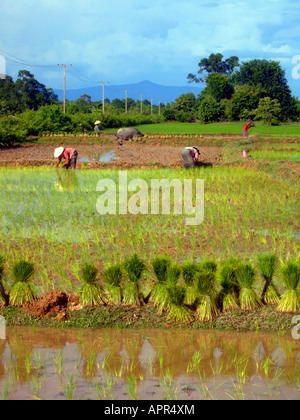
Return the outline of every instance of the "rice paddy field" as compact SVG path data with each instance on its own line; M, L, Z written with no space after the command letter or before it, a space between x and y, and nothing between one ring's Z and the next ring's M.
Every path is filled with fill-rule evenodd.
M299 370L299 347L294 339L266 334L248 333L241 334L217 331L209 332L170 330L166 331L147 329L140 332L132 330L58 330L34 328L28 331L24 327L8 328L6 342L0 340L0 400L79 400L103 400L100 410L111 406L112 401L117 407L125 400L125 405L130 406L143 399L156 408L158 404L179 404L180 400L189 402L189 407L194 406L194 413L198 414L202 408L196 402L202 400L290 400L299 398L300 385Z
M70 294L79 293L83 267L93 276L97 271L102 282L107 268L122 264L135 254L137 264L143 261L140 279L140 295L150 296L157 279L153 263L156 258L164 257L171 261L174 279L179 266L210 263L219 281L224 264L238 258L251 278L251 287L260 297L264 289L261 261L262 255L275 256L278 263L272 277L272 285L282 297L286 291L288 282L283 281L283 267L291 261L299 264L300 248L299 219L299 155L298 126L275 127L270 136L270 128L258 124L249 139L238 139L240 124L205 126L206 138L197 137L197 142L210 143L222 149L222 161L191 170L154 166L131 169L109 167L94 170L86 165L75 171L55 170L53 166L0 166L0 254L3 258L3 284L7 291L13 284L13 268L18 261L27 260L34 266L33 280L38 296L57 290ZM162 320L163 329L151 330L148 323L135 329L135 320L143 320L141 309L130 303L131 322L124 322L115 315L115 328L95 328L87 319L89 315L94 322L97 318L89 308L84 312L86 329L64 328L69 322L56 323L59 329L35 329L39 321L27 318L28 326L19 326L20 309L7 309L8 323L5 340L0 340L0 399L75 399L130 400L274 399L299 399L300 341L292 332L292 317L299 314L299 271L295 270L295 281L285 302L290 299L294 305L288 315L282 311L282 318L276 318L275 309L232 311L216 325L211 322L195 324L189 332L189 321L173 328L186 291L174 281L170 297L176 308L166 318L163 308L151 307ZM197 184L201 180L204 190L200 202L202 212L198 224L189 224L192 215L185 206L184 195L171 188L169 211L165 211L165 199L161 193L157 202L153 198L150 184L154 180L167 180L184 186L188 179L193 190L191 205L197 209ZM190 137L195 125L160 125L161 138L157 136L158 141L179 145L186 132ZM246 314L248 318L238 333L224 331ZM272 333L254 331L258 316L264 317L266 329L273 327ZM115 199L115 214L105 214L98 210L109 204ZM124 189L121 177L126 174L126 212L122 200ZM114 186L113 193L103 200L109 184ZM158 126L149 126L143 130L157 134ZM248 153L248 160L242 157L243 149ZM177 207L181 197L182 211ZM161 140L166 132L169 138ZM189 320L190 312L183 314Z
M69 292L74 289L79 270L83 263L92 261L102 269L107 265L117 263L136 252L148 262L158 255L163 254L171 256L173 260L179 262L190 261L199 262L207 257L222 261L234 255L246 261L254 260L259 253L274 252L283 260L299 255L299 226L298 221L299 209L298 192L295 186L276 180L261 172L242 168L216 167L196 170L187 174L192 180L203 179L205 195L203 222L197 226L186 226L186 215L174 215L172 197L170 206L171 214L148 214L102 215L97 212L96 206L101 193L97 192L97 183L102 179L112 179L118 187L119 170L92 170L67 173L66 188L62 191L55 170L48 168L0 168L0 178L2 195L0 204L1 224L1 254L6 256L8 267L17 259L24 258L35 263L37 280L42 294L56 287ZM163 170L132 170L127 173L129 184L132 179L142 179L148 182L154 175L156 179L183 180L187 175L186 170Z

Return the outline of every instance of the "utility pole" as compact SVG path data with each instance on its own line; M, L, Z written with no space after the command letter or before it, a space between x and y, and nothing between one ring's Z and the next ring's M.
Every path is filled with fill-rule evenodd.
M63 107L63 111L65 114L66 110L66 70L68 67L72 67L72 64L70 65L61 64L61 65L58 64L59 67L63 67L64 71L64 92Z
M140 100L141 104L141 108L140 112L142 113L143 107L143 101L142 100L143 94L140 94L140 98L142 98Z
M151 116L153 113L153 98L150 98L151 102Z
M127 115L127 96L128 90L124 90L125 94L125 112Z
M159 100L159 117L161 114L161 103Z
M98 82L98 84L102 84L102 112L104 115L105 111L105 88L104 88L106 83L107 84L110 82Z

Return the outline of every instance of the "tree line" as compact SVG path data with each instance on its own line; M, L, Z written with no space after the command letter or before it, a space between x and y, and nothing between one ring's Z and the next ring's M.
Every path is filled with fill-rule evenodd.
M196 74L188 73L187 78L188 82L203 84L203 90L197 98L193 93L182 94L169 104L153 105L146 99L138 102L131 98L110 100L106 98L103 105L101 101L92 101L89 95L83 95L75 101L67 102L65 114L55 92L36 80L33 74L26 70L19 71L16 82L9 76L0 80L0 146L10 145L24 140L31 135L36 136L46 133L75 132L82 133L92 131L95 120L101 119L101 129L169 121L190 122L197 121L208 123L222 121L261 120L269 124L276 124L289 121L298 121L300 116L300 101L293 96L280 63L275 61L255 59L241 63L238 57L234 56L224 59L223 54L213 54L200 60Z
M254 59L240 64L239 59L236 55L224 60L223 54L212 54L207 58L203 58L198 64L198 70L196 74L188 73L187 78L189 82L203 83L205 87L198 99L198 117L203 122L209 122L225 120L234 121L234 120L257 119L272 124L288 121L297 121L300 117L299 102L292 94L283 70L277 61L261 59Z

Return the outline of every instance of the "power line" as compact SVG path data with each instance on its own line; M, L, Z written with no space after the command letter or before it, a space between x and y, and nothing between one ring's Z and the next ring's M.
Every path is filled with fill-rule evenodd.
M0 48L0 52L3 53L6 60L12 62L32 67L37 67L50 68L57 67L54 65L44 65L36 64L32 63L27 60L24 60L17 57L1 49ZM13 58L11 58L7 57L7 55L11 57Z
M77 79L86 83L95 84L99 83L95 81L93 81L91 80L85 77L85 76L77 67L73 66L72 69L74 69L80 76L80 77L76 75L75 76L73 72L69 72L71 73L73 77L77 78Z

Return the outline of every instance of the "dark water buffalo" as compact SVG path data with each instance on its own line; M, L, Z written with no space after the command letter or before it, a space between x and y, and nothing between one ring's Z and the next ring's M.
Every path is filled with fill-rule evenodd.
M143 137L144 135L137 129L133 127L123 127L125 128L120 128L117 132L115 136L115 140L127 140L132 139L135 137Z

